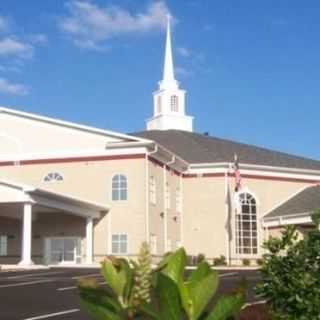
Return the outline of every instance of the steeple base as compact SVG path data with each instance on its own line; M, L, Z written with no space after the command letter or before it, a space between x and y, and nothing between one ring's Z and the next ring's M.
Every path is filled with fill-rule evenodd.
M193 117L189 116L173 115L169 114L171 115L159 115L147 120L147 130L169 130L171 129L187 131L192 132L193 130Z

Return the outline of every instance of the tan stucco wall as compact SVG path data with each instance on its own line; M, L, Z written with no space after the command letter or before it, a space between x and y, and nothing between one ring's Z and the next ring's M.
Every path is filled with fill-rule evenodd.
M227 211L225 201L225 177L192 177L183 179L184 201L183 232L183 244L189 253L195 255L202 253L211 258L221 255L228 256L227 252L228 248L226 232L226 217ZM246 190L254 195L258 202L258 237L260 245L263 243L265 235L260 222L264 214L288 198L308 184L303 183L245 178L243 181L243 190ZM232 211L232 218L231 222L232 228L231 257L235 261L240 257L235 254L235 216L233 184L234 178L228 178ZM262 255L262 251L260 248L258 256Z
M183 197L184 201L183 206L183 244L186 248L189 254L195 255L202 253L211 258L221 255L227 255L226 249L225 220L225 197L224 178L214 178L196 177L194 178L187 178L183 179Z
M112 233L128 233L129 251L132 254L136 254L140 245L146 238L145 207L145 159L121 159L123 160L93 161L67 163L45 164L38 164L23 166L14 166L2 167L1 178L51 190L57 192L104 204L111 208L109 213L102 216L99 220L95 221L94 244L94 252L98 259L102 258L109 253L109 222ZM118 173L126 175L128 183L128 201L112 201L111 190L111 183L113 175ZM58 172L62 174L65 179L61 182L43 182L43 177L49 172Z

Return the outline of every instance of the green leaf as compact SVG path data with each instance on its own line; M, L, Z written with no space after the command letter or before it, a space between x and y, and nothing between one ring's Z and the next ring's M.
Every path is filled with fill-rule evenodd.
M217 278L217 282L218 280L218 275L216 271L211 269L209 264L205 261L202 261L198 266L196 270L192 271L190 275L187 280L188 284L188 287L192 287L197 285L199 281L200 281L210 274L216 274Z
M161 270L162 273L166 275L170 278L177 284L182 280L185 266L186 266L187 257L184 248L180 248L175 252L165 257L164 261L160 266L160 267L164 266Z
M150 304L144 303L142 304L141 304L140 308L139 308L142 315L144 316L143 318L144 320L147 315L148 319L157 320L161 320L158 315L158 310L156 310L154 306Z
M157 288L157 292L159 296L159 319L172 320L179 320L183 319L183 311L181 307L181 303L180 299L179 292L177 285L171 278L165 275L160 273L158 276Z
M245 296L243 292L239 292L239 293L221 297L217 302L215 305L213 310L205 320L226 320L239 312L244 304L245 300Z
M188 282L184 285L186 285L189 297L189 308L187 312L191 320L196 320L201 315L211 299L215 293L217 289L219 281L218 276L216 271L212 270L208 270L206 265L203 264L198 271L192 278L193 282Z
M98 288L90 288L82 287L80 286L79 288L81 300L98 305L100 305L108 309L113 312L118 313L121 311L121 306L116 299L111 296L110 295L105 289L100 287Z
M122 318L118 314L113 312L101 305L94 303L93 302L81 299L81 306L88 311L88 313L96 319L99 320L121 320Z
M102 274L104 278L107 283L114 291L118 296L120 301L124 306L124 298L129 292L125 292L126 286L132 286L132 273L130 267L125 259L116 259L114 263L110 260L105 260L102 265Z

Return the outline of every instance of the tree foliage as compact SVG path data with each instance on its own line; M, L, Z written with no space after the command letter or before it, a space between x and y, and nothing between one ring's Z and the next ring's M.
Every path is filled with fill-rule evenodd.
M240 286L230 294L217 298L213 308L211 303L219 284L219 280L217 272L211 269L206 261L200 262L195 270L185 276L187 257L185 250L181 248L175 252L165 256L156 269L152 270L150 255L147 245L143 243L137 263L123 259L107 258L102 265L102 274L108 286L104 288L91 280L82 281L79 286L81 301L83 306L95 319L106 320L143 319L148 320L225 320L230 319L239 312L245 301L245 284Z
M320 319L320 232L318 227L307 233L302 240L294 226L286 226L280 238L270 238L264 245L268 252L264 255L261 272L262 274L262 284L258 286L257 293L262 297L267 299L274 315L274 319L301 320ZM320 210L314 212L313 219L316 225L318 225Z

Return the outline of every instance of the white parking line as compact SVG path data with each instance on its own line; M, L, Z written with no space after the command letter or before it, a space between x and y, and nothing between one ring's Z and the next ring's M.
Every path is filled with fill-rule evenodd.
M40 277L44 275L51 275L60 274L64 272L51 272L43 273L39 272L39 273L26 274L22 275L6 277L8 279L17 279L31 277Z
M236 272L232 272L230 273L226 273L219 275L220 278L227 277L237 275L239 274Z
M90 274L78 276L77 276L70 278L74 280L76 279L80 279L89 277L93 277L102 276L101 273L97 273L93 274Z
M71 287L66 287L55 289L58 291L62 291L73 290L78 288L78 286L69 286ZM98 284L103 285L101 284L106 284L106 282L99 282Z
M54 282L54 280L50 280L52 279L48 280L42 280L26 282L19 283L9 284L0 285L0 288L5 288L14 287L30 285L44 283Z
M67 314L78 312L81 310L79 309L69 309L71 310L67 310L55 313L48 314L36 316L34 317L22 319L25 320L34 320L45 319L54 317Z

